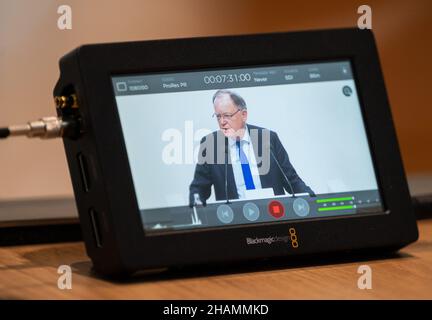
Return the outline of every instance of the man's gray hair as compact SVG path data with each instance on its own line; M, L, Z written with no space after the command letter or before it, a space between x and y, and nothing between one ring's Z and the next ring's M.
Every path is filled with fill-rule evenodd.
M247 106L244 99L241 96L234 92L229 90L223 89L221 89L216 92L213 97L213 105L217 97L218 98L223 95L229 95L232 100L237 107L241 110L246 110L247 108Z

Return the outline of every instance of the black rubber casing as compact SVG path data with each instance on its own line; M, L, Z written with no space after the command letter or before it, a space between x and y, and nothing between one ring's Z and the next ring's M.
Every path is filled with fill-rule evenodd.
M123 43L84 45L74 50L60 60L60 78L54 90L54 96L77 94L79 109L58 111L59 115L80 116L83 133L78 139L63 139L86 248L96 271L105 274L131 273L143 269L208 263L241 261L263 258L336 252L361 249L372 250L395 250L417 240L418 232L379 61L373 34L369 30L346 29L251 35L150 41ZM140 216L111 80L111 76L215 68L224 68L333 61L350 60L352 65L372 155L385 211L376 215L331 217L315 220L300 220L236 226L171 233L163 235L146 235ZM271 245L247 245L245 238L289 235L289 228L295 228L299 246L295 248L282 242ZM84 158L87 176L84 184L79 163Z

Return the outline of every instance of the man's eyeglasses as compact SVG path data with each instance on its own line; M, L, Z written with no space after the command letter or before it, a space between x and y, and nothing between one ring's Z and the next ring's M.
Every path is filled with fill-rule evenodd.
M219 122L222 119L231 120L234 115L238 113L238 112L242 110L240 109L239 108L236 112L232 113L219 114L215 113L211 116L214 117L216 117Z

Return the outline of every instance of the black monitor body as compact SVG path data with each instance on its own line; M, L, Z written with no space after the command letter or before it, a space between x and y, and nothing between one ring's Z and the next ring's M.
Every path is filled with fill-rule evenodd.
M67 110L57 109L60 116L71 115L80 116L83 134L77 139L63 139L87 252L97 272L108 275L130 273L143 269L208 263L240 261L263 258L361 250L396 250L416 240L418 233L386 92L373 34L367 30L342 29L332 30L184 39L89 45L81 46L60 59L60 78L54 90L54 96L77 94L78 108ZM148 234L143 227L124 140L111 77L119 75L167 73L183 71L225 69L242 67L350 60L353 71L377 180L383 203L383 211L370 215L335 216L318 219L302 219L174 232ZM274 243L270 245L248 245L246 239L288 235L294 241Z

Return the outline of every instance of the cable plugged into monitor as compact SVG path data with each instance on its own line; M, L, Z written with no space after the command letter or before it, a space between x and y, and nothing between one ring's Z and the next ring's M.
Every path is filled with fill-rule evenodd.
M77 112L73 112L79 108L77 101L76 95L73 94L68 96L56 96L54 99L57 109L60 109L62 116L58 117L53 116L40 118L39 120L28 122L25 124L13 125L6 127L0 128L0 139L4 139L11 136L26 136L30 138L38 137L42 139L49 139L62 137L74 139L78 138L82 132L80 118ZM63 111L72 110L68 112Z

